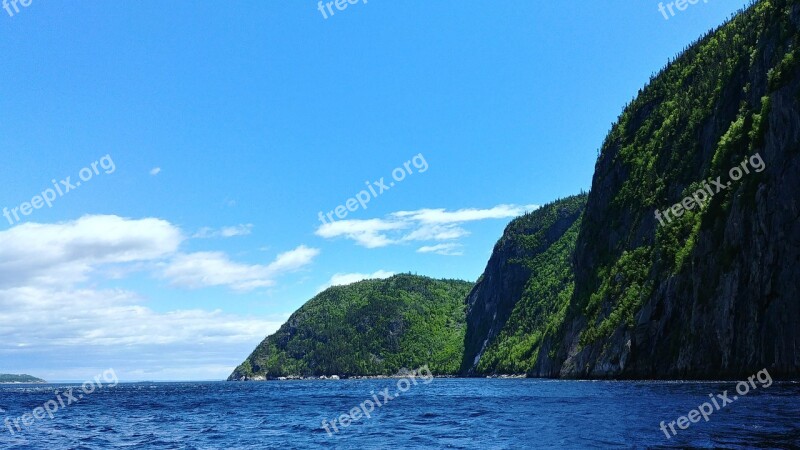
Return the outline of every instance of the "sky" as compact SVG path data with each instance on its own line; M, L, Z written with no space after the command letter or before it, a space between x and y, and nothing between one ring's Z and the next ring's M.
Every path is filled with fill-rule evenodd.
M507 222L539 205L589 189L597 153L612 123L649 77L697 37L725 21L744 2L712 0L662 14L656 1L423 1L359 0L342 10L312 1L34 1L0 10L0 144L2 177L0 231L0 373L26 373L53 381L84 381L112 367L122 380L223 380L265 337L326 286L408 272L440 278L478 279Z

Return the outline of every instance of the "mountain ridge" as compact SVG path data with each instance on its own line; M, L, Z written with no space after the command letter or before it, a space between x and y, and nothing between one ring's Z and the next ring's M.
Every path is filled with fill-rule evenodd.
M511 222L496 245L482 276L461 298L465 331L447 332L447 342L461 334L460 355L451 344L447 354L457 359L455 365L438 360L440 374L470 376L522 374L530 377L600 379L736 379L766 368L777 378L800 378L800 284L800 122L800 0L759 0L695 42L657 74L623 110L601 147L589 193L558 200ZM406 341L406 361L422 362L431 349L425 349L423 335ZM368 374L374 352L354 354L345 374ZM240 366L230 377L247 379L248 367ZM276 364L267 377L286 372L286 365ZM291 340L290 326L275 340ZM710 193L700 206L698 191ZM659 212L672 212L672 219L664 221ZM419 279L408 279L407 292ZM374 339L386 346L379 333ZM300 367L313 374L317 368ZM699 203L690 208L692 196Z

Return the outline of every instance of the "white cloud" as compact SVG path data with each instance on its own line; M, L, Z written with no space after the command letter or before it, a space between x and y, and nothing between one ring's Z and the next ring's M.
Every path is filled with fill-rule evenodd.
M193 289L216 286L226 286L238 291L250 291L257 288L273 286L277 277L286 273L297 271L310 264L319 253L318 249L300 246L295 249L281 254L271 263L267 265L250 265L233 262L223 252L200 252L178 255L163 268L163 276L169 279L173 285Z
M316 235L329 239L339 237L349 239L366 248L377 248L412 241L455 241L470 234L463 228L463 224L476 221L513 218L539 207L535 205L499 205L488 209L469 208L452 211L441 209L422 209L414 211L401 211L393 213L381 219L355 220L343 220L321 225L316 231ZM449 255L461 254L451 249Z
M360 281L368 279L384 279L392 276L396 273L383 270L379 270L371 274L359 273L337 273L332 276L328 282L320 287L317 292L321 292L329 287L333 286L348 285Z
M118 263L131 263L161 259L175 252L184 238L180 229L163 220L150 218L135 220L112 216L85 216L77 220L54 224L25 223L0 233L0 288L29 285L71 285L85 280L100 265L108 266Z
M424 209L413 211L402 211L394 213L393 216L428 224L449 224L492 219L502 219L516 217L530 211L537 209L538 205L512 205L505 204L486 209L467 208L454 211L447 211L443 208L437 209Z
M136 220L110 216L86 216L74 221L52 224L28 223L0 232L0 289L23 286L71 286L86 281L91 276L100 274L113 279L121 279L136 271L154 270L159 277L170 279L173 285L191 288L226 286L238 291L245 291L273 285L275 278L307 266L319 254L319 250L303 246L281 254L269 265L253 265L234 262L223 252L178 253L179 247L185 238L180 229L166 221L152 218ZM241 234L249 231L250 225L226 228L218 232L220 236Z
M321 225L316 232L318 236L326 238L332 238L342 236L355 241L360 245L369 248L375 248L382 247L395 243L383 233L389 231L394 231L406 228L410 225L401 221L390 221L378 219L370 219L368 220L345 220Z
M243 291L274 285L281 276L306 268L320 253L318 249L301 246L280 254L267 264L251 264L234 261L223 251L181 252L186 236L179 227L157 218L133 219L111 216L86 216L74 221L51 224L25 223L0 233L0 360L12 362L17 371L53 378L91 376L111 366L123 377L139 379L204 379L225 377L266 335L278 329L284 317L252 317L199 309L156 310L147 306L148 299L128 290L97 288L98 282L125 278L136 272L152 272L178 286L193 288L220 286ZM369 248L409 242L431 241L435 244L419 248L420 253L458 254L460 247L454 241L469 233L461 227L466 222L517 215L523 208L501 207L488 209L403 211L380 219L336 222L320 228L316 234L329 238L343 236ZM365 279L390 277L393 273L382 270L371 273L336 273L325 286L347 284ZM252 224L205 230L221 237L241 236L251 232Z
M121 377L132 379L218 379L226 377L265 336L275 331L285 319L284 315L253 317L201 309L175 309L157 310L147 306L148 299L128 290L98 287L99 283L128 278L134 272L152 272L159 276L175 275L174 281L202 286L221 285L244 291L270 284L279 276L306 267L320 251L303 246L279 255L268 265L250 265L233 262L223 252L179 253L186 236L179 228L160 218L132 219L110 216L84 216L77 220L53 224L26 223L0 232L0 358L10 371L35 374L51 380L78 379L95 375L112 366Z
M240 224L240 225L224 227L218 230L210 227L204 227L199 229L192 237L193 238L203 239L220 237L225 238L250 235L254 226L253 224Z
M149 172L149 173L151 176L155 176L159 174L161 172L161 168L159 167L153 167Z
M268 270L273 273L282 273L296 271L311 263L315 257L319 255L320 250L302 245L292 250L282 253L278 255L275 261L268 266Z
M0 307L4 312L0 317L0 347L9 345L31 347L48 345L59 346L118 346L129 345L189 343L197 339L220 343L242 342L263 337L269 324L259 320L235 318L220 311L184 310L158 313L140 304L144 300L132 292L122 290L56 289L33 287L19 287L0 291ZM8 329L17 329L13 336L6 334Z
M438 241L455 240L469 235L469 232L456 224L426 224L421 224L413 231L402 238L405 241Z
M0 359L22 365L19 371L34 372L46 379L56 377L63 379L70 373L76 378L92 376L100 368L114 367L121 377L144 379L171 379L178 378L205 379L226 377L254 346L267 335L277 330L285 318L281 316L270 318L245 317L221 312L196 309L159 312L142 305L144 300L132 292L122 290L56 289L44 287L20 287L0 290ZM142 367L148 367L148 375L135 373ZM67 373L55 367L69 367ZM91 365L97 369L80 369Z
M424 246L419 248L416 252L423 253L433 253L441 255L450 256L459 256L463 255L462 246L461 244L451 243L447 243L445 244L439 244L431 246Z
M228 227L223 227L220 232L221 236L227 238L227 237L242 236L248 235L252 233L253 224L240 224L240 225Z

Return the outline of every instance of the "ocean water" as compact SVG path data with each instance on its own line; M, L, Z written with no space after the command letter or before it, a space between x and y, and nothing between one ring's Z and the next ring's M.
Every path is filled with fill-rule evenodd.
M175 383L134 383L103 387L78 399L80 386L71 384L73 403L63 394L71 385L0 385L0 418L7 421L0 432L0 449L130 449L399 448L458 448L503 449L538 448L664 448L673 447L800 448L800 383L776 383L766 388L756 382L758 388L711 413L708 422L691 423L669 440L658 424L675 420L709 400L709 395L727 392L730 400L736 393L736 383L560 381L524 379L431 379L398 385L398 379L373 380ZM65 406L26 427L19 421L21 431L14 428L12 420L60 397ZM363 404L359 419L345 427L337 420L338 433L329 424L330 434L323 429L321 421L340 417ZM383 406L375 406L368 419L363 415L377 399ZM386 387L390 396L401 394L387 402L383 398Z

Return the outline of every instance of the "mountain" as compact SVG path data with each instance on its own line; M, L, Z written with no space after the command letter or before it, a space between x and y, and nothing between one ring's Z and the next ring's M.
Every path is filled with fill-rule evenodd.
M433 374L457 374L464 347L465 321L465 309L463 301L473 284L468 282L455 280L440 280L405 274L381 280L367 280L344 286L331 287L313 298L292 315L276 333L266 338L244 362L230 375L229 380L243 380L298 376L314 376L393 375L405 369L412 370L427 364Z
M543 337L553 332L552 323L561 323L574 286L574 278L570 263L587 197L586 194L567 198L544 206L511 222L496 245L484 273L466 299L468 323L462 371L469 374L482 373L528 373L537 357L534 351Z
M653 379L742 379L767 367L774 377L800 378L800 129L800 0L759 0L693 44L655 76L625 108L601 147L589 193L558 200L511 222L496 245L482 277L474 284L405 275L328 289L307 303L275 334L267 338L231 376L234 380L297 375L377 375L428 364L434 373L470 375L523 374L531 377Z
M466 373L523 372L531 376L578 378L738 378L768 367L777 377L800 376L800 220L800 1L761 0L696 42L652 79L624 110L603 144L583 215L574 227L563 232L563 240L554 240L567 224L542 221L543 229L532 227L521 236L514 230L507 230L483 277L471 294L464 368ZM522 251L513 243L531 239L540 246ZM535 238L544 231L556 233L546 239ZM519 258L536 262L520 267Z
M0 374L0 383L46 383L46 381L29 375L23 374L19 375L11 374Z

